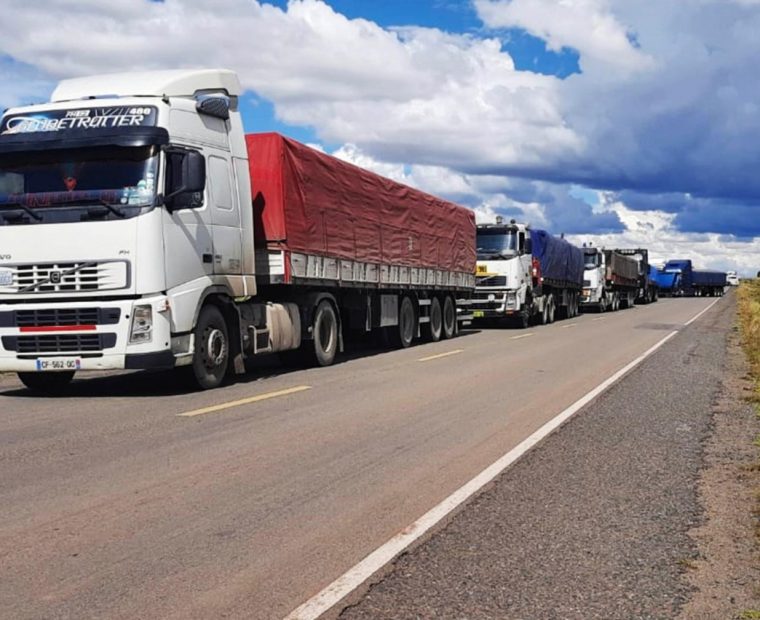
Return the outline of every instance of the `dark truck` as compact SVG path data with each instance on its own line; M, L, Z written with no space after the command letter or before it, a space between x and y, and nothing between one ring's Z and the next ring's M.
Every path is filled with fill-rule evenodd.
M616 249L617 253L635 258L638 264L638 286L636 298L636 303L641 304L646 304L656 302L659 297L659 288L656 275L657 269L649 263L648 249L643 248L639 248L629 249Z

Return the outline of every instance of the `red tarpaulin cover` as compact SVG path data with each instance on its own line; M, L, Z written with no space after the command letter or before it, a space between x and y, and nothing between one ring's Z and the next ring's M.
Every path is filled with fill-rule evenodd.
M254 226L257 246L366 262L431 268L474 274L476 260L475 239L476 231L474 213L467 209L383 177L320 152L276 133L246 135L254 209Z

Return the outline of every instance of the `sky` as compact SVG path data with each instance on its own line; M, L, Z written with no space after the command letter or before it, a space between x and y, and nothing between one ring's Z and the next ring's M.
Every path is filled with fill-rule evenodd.
M760 53L760 0L325 0L35 0L4 0L4 31L0 41L0 108L46 100L59 79L92 74L166 68L221 67L237 70L245 89L240 105L247 131L278 131L377 172L472 208L482 223L499 215L527 222L580 243L588 241L608 247L647 247L656 261L690 257L698 267L736 270L748 276L760 271L760 86L756 66Z

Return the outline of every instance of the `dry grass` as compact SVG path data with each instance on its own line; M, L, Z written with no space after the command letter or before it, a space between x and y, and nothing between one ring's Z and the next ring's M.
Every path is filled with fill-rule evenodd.
M760 395L758 380L760 376L760 279L742 281L738 289L738 298L739 304L738 308L740 328L742 336L742 343L749 361L752 375L755 385L755 394Z
M738 303L739 325L741 331L742 345L746 353L750 366L750 370L753 387L752 397L746 399L755 402L756 413L760 416L760 386L760 278L741 282L738 291ZM755 534L757 542L760 546L760 489L755 492L755 506L751 509L755 520ZM746 613L755 615L741 616L748 618L760 618L760 612L749 609ZM760 470L760 460L758 460L749 468L756 471ZM760 435L755 438L753 444L760 449Z

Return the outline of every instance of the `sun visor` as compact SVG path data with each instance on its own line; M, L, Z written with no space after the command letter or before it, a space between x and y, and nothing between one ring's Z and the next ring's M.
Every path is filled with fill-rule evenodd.
M6 114L0 123L0 154L56 149L77 148L96 146L112 146L133 147L169 144L168 132L164 128L156 127L158 114L155 106L104 106L100 107L14 112Z

